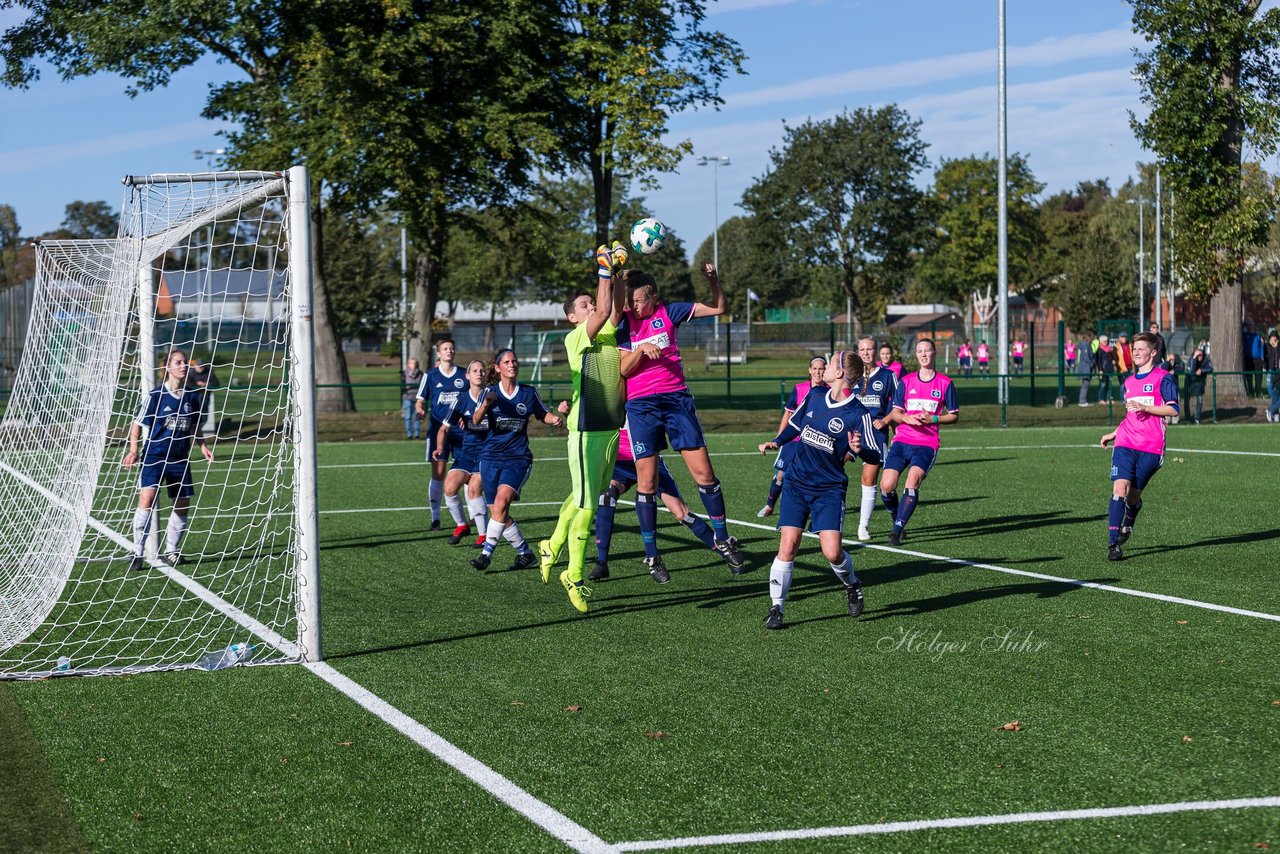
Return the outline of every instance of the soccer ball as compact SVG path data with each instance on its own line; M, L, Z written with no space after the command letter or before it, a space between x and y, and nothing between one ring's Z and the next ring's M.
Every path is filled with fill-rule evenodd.
M667 240L668 232L664 224L655 218L647 217L637 221L633 226L630 233L630 240L632 248L639 253L646 255L652 255L661 249Z

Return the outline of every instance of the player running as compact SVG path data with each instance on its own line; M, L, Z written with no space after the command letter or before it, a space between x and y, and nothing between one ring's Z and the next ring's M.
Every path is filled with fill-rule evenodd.
M454 364L455 344L450 338L436 342L437 364L423 376L415 400L415 410L420 420L429 417L427 435L426 458L431 467L429 494L431 521L430 530L440 530L441 507L447 463L450 454L458 447L461 437L450 433L450 445L436 455L436 444L440 428L452 405L466 388L467 383L464 371Z
M473 414L473 425L488 427L489 433L480 466L485 501L489 508L490 517L482 552L470 561L477 570L487 570L500 537L505 537L517 550L517 557L510 569L522 569L536 565L538 561L509 512L510 505L519 500L520 492L530 473L533 460L529 445L527 431L530 417L558 427L563 423L560 416L547 410L534 387L518 382L519 362L514 350L504 348L496 354L485 395Z
M796 383L783 407L784 411L777 432L782 431L812 388L825 387L823 380L827 362L824 357L818 356L811 359L808 366L809 380ZM765 504L756 514L759 518L769 517L773 512L777 501L781 493L786 464L794 454L798 439L781 446L774 464L774 470Z
M1118 561L1123 559L1122 545L1129 539L1142 504L1141 495L1162 464L1165 447L1165 418L1179 414L1176 378L1154 363L1159 343L1154 335L1144 332L1134 336L1131 352L1136 372L1124 380L1122 385L1126 414L1116 430L1103 436L1100 443L1103 448L1114 442L1111 470L1113 492L1108 511L1109 531L1108 560Z
M746 572L746 563L736 540L727 531L724 495L709 458L693 399L685 382L677 338L678 326L692 318L718 316L726 311L726 299L714 264L704 264L701 270L711 286L710 303L665 303L658 297L653 277L637 270L628 271L629 307L618 334L619 348L623 351L622 374L628 379L626 409L637 470L637 509L647 558L657 558L656 533L657 455L664 442L680 453L693 477L715 535L716 545L735 575Z
M602 581L609 577L608 560L618 499L637 482L635 465L627 426L625 422L619 433L618 456L608 489L600 496L595 528L597 551L596 563L588 578L592 581ZM658 494L667 509L711 550L716 551L713 531L704 520L692 513L680 494L679 488L660 456L658 462ZM663 584L669 580L669 572L660 556L655 562L645 561L655 582Z
M818 535L823 553L836 576L845 587L849 616L858 617L864 609L863 593L848 553L843 549L842 536L848 479L844 469L845 462L856 457L860 443L858 429L870 415L856 397L847 397L848 378L863 375L862 359L850 350L834 354L823 375L829 388L814 388L776 438L759 446L762 454L798 437L800 441L783 483L783 501L779 516L780 543L770 571L770 606L764 625L771 630L783 628L783 612L793 573L794 561L806 519L812 532Z
M861 376L847 378L851 394L858 399L868 411L868 417L860 429L860 448L857 454L862 461L860 484L861 488L860 512L857 534L859 541L866 542L871 539L869 525L877 502L877 485L882 464L889 447L888 423L887 418L892 406L892 400L898 384L897 378L889 367L874 363L875 343L873 338L865 337L857 342L859 356L864 367Z
M920 369L904 376L894 392L892 409L886 417L886 423L899 425L885 460L881 483L881 499L895 521L888 541L891 546L900 546L908 522L917 505L919 488L934 463L940 445L938 425L955 423L959 418L958 398L951 380L934 369L936 348L932 339L921 339L916 346L915 353ZM902 472L906 472L906 488L900 502L896 491Z
M448 540L449 545L456 545L471 529L473 521L478 535L477 545L482 546L485 539L486 511L480 473L480 460L488 434L487 426L474 424L473 415L483 399L485 390L486 368L483 360L470 361L466 371L469 387L451 406L440 429L433 453L439 458L445 455L450 443L448 434L457 433L461 439L452 455L453 464L448 473L444 485L444 500L455 522L455 528ZM465 511L461 492L464 485L466 502Z
M573 489L561 506L555 531L550 539L539 542L541 579L547 584L551 570L565 544L569 542L568 568L559 575L573 608L586 613L588 589L583 586L584 568L599 495L606 489L617 453L619 429L624 420L624 392L616 325L621 321L624 295L623 279L614 275L628 259L624 248L616 240L611 247L601 245L597 250L597 291L594 298L581 288L563 304L567 319L576 326L564 339L568 362L572 371L572 404L560 406L568 417L568 459Z
M133 526L135 548L128 567L133 572L145 567L143 556L152 514L160 484L167 486L172 504L172 510L166 526L165 560L173 567L183 563L178 547L189 520L191 497L195 494L189 461L191 442L195 440L207 462L213 462L214 456L202 433L203 413L206 392L202 389L187 389L188 359L182 350L172 350L164 362L166 381L146 395L129 433L129 449L121 462L127 469L139 461L139 440L146 438L141 452L140 491Z

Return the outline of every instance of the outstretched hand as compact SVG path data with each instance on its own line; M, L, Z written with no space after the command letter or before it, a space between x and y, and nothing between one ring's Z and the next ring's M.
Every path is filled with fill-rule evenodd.
M776 451L778 448L778 444L774 440L759 444L758 448L759 452L763 455L770 451Z
M718 281L718 274L716 266L712 263L704 263L701 271L705 278L712 282Z

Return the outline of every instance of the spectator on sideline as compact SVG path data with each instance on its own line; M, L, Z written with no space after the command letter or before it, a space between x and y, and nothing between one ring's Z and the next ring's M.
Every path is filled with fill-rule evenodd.
M1246 395L1251 397L1259 393L1259 378L1255 372L1261 371L1261 339L1247 320L1242 325L1242 366Z
M1169 351L1161 361L1154 364L1161 368L1173 377L1176 383L1179 376L1183 373L1185 366L1177 352ZM1179 424L1180 414L1176 413L1168 419L1168 423ZM1153 332L1152 335L1159 339L1158 334Z
M1082 338L1078 353L1078 360L1075 366L1076 373L1080 379L1081 385L1079 395L1079 407L1089 407L1088 396L1090 383L1095 369L1095 357L1090 343Z
M1116 373L1115 356L1115 349L1111 346L1108 335L1100 335L1098 339L1098 348L1094 355L1094 371L1101 375L1098 387L1097 402L1100 404L1111 401L1111 388L1112 376Z
M193 388L205 390L204 399L204 420L202 426L202 432L208 437L216 435L216 417L214 401L211 391L219 385L211 363L206 363L194 356L190 362L188 373L188 382Z
M1068 338L1065 343L1064 348L1064 353L1066 369L1070 371L1074 370L1076 366L1076 357L1077 347L1075 341Z
M1194 423L1199 424L1202 413L1204 395L1207 376L1214 371L1211 359L1202 345L1195 350L1191 359L1186 366L1186 378L1184 382L1184 395L1188 409L1190 409L1191 398L1195 398Z
M407 439L421 439L421 420L418 416L415 407L417 391L423 376L419 361L415 358L409 358L406 364L406 368L402 373L402 406L404 414L404 423Z
M1267 422L1280 423L1280 335L1274 327L1268 331L1267 342L1264 346L1264 368L1267 373L1267 390L1270 397L1270 404L1266 411Z
M1167 352L1167 344L1165 338L1160 334L1158 325L1154 321L1149 324L1148 331L1157 339L1157 352L1156 357L1158 366L1162 366L1166 360Z
M1117 342L1112 347L1115 374L1122 378L1132 371L1133 367L1131 348L1128 339L1127 333L1121 332L1118 336Z

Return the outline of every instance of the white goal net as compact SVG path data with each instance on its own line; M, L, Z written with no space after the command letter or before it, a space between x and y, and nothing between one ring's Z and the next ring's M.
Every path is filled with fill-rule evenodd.
M0 421L0 679L316 660L320 655L315 488L314 372L311 352L309 212L305 169L285 173L231 172L127 178L118 239L46 241L37 246L37 280L24 354ZM178 350L192 366L183 379L179 368ZM202 437L214 458L206 461L197 442Z

